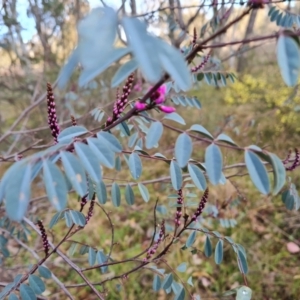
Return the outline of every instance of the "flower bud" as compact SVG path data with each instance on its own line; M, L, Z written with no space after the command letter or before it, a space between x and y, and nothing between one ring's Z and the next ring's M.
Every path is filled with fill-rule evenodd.
M166 106L160 105L162 106L158 106L158 107L162 112L167 113L172 113L176 111L177 110L173 107Z

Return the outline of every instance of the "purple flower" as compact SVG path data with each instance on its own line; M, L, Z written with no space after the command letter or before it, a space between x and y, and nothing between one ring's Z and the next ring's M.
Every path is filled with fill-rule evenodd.
M136 102L135 103L135 108L139 111L144 110L145 109L147 105L144 103L142 103L138 101Z
M156 104L160 104L164 102L165 100L166 92L167 90L166 85L163 85L161 86L153 93L151 97L150 96L151 101L155 102Z
M160 105L162 106L158 106L158 107L162 112L167 113L172 113L176 111L177 110L173 107L166 106Z

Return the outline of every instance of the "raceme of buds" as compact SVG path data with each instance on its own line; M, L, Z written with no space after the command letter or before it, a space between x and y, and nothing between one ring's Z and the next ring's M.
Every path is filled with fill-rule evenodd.
M60 132L60 131L57 119L55 102L54 100L54 96L52 87L50 83L47 83L47 97L48 117L48 124L55 142L56 143L58 142L57 138Z
M199 65L192 68L191 67L191 72L195 73L196 72L204 68L207 63L208 63L210 56L210 54L206 55L208 56L205 56L203 60Z
M283 165L284 164L290 163L289 162L292 152L290 149L287 156L283 161Z
M165 223L163 220L161 226L159 233L158 239L151 248L147 251L147 255L145 259L143 260L145 261L149 260L156 252L159 245L163 239L163 238L165 235Z
M91 200L90 205L87 216L86 217L86 224L88 223L91 218L93 214L93 212L95 201L93 200Z
M150 99L151 101L157 104L160 104L164 102L165 100L166 92L167 90L166 85L162 85L151 95Z
M116 120L119 119L121 114L124 110L128 102L128 96L130 95L132 86L134 80L134 76L132 73L128 78L124 86L123 85L123 89L121 97L119 95L118 89L117 92L116 101L115 101L113 109L113 115L107 119L106 126L110 125L111 124Z
M86 204L88 200L87 201L88 194L84 195L81 199L81 203L80 201L81 208L80 210L81 212L83 208Z
M291 171L295 169L299 164L300 160L300 154L297 148L295 148L295 156L294 161L291 166L287 167L285 167L287 171Z
M178 205L176 213L174 223L175 221L175 226L179 226L181 222L180 221L180 220L182 216L182 206L184 202L182 190L181 188L179 191L178 189L178 194L177 203Z
M166 106L160 105L162 106L158 106L158 107L162 112L167 113L172 113L176 111L177 110L173 107Z
M47 236L44 226L41 220L38 220L37 224L41 233L42 240L43 242L43 246L45 253L46 257L48 255L50 247Z
M204 209L206 203L208 199L209 191L209 189L207 188L204 193L199 203L199 205L196 211L192 217L192 221L195 221L202 213Z
M135 104L135 108L139 111L144 110L147 106L147 104L146 103L142 103L138 101L136 101Z

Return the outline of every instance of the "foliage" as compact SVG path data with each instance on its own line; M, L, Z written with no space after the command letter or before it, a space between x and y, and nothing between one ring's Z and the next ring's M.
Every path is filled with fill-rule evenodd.
M1 219L0 251L4 262L14 257L8 244L11 238L39 261L6 284L1 292L0 297L35 299L46 292L46 279L54 280L66 297L74 298L68 289L86 287L97 299L104 299L108 295L118 295L135 274L146 274L154 293L172 294L175 299L201 299L194 288L193 277L188 274L188 262L176 261L171 265L168 257L171 252L187 253L186 258L202 252L206 258L212 257L219 269L231 255L239 272L240 284L225 293L236 294L236 300L252 299L252 290L247 282L249 256L245 247L226 234L212 229L215 218L224 228L237 226L236 220L221 218L222 206L238 206L243 201L242 192L231 181L233 177L240 178L243 174L237 170L243 169L251 180L257 194L267 199L280 194L287 209L298 211L300 202L296 187L285 173L295 170L300 164L300 155L297 148L283 160L271 151L252 144L246 145L241 140L237 142L222 130L216 134L209 131L199 120L195 122L177 112L173 104L184 109L201 110L202 106L198 98L184 93L192 88L201 90L204 82L219 89L237 81L233 72L222 70L223 66L202 51L208 48L227 47L231 42L217 44L217 38L233 25L237 24L250 12L265 7L261 2L249 1L247 7L234 19L226 23L230 9L221 17L216 18L219 12L213 13L218 22L209 22L211 33L199 41L196 28L191 40L182 24L172 35L172 44L150 33L144 21L134 16L118 15L115 10L107 6L92 10L78 25L78 44L58 76L57 85L62 90L78 75L78 87L84 89L97 89L96 78L114 64L121 64L112 77L111 86L115 87L125 81L121 91L117 89L113 107L93 107L89 114L101 125L92 128L71 116L71 125L61 129L53 86L48 82L47 93L48 125L54 141L42 147L43 151L30 151L32 147L2 158L3 163L15 160L2 176L0 184L0 202L5 213ZM289 86L297 85L300 66L298 30L280 30L276 34L252 39L258 41L277 37L277 60L283 81ZM246 76L225 91L225 101L235 105L236 95L241 92L240 103L261 102L261 92L257 92L257 100L252 94L258 89L265 90L269 83ZM124 221L109 211L136 211L152 222L135 223L134 229L138 247L128 254L125 249L118 250L117 231L126 230L127 214ZM69 286L65 284L45 265L55 254L82 280ZM86 240L78 241L76 237L87 230L100 211L106 219L107 230L100 232L108 243L95 243L84 234ZM42 188L46 191L46 197L56 212L45 222L29 207L40 198L32 195ZM218 188L232 183L238 196L234 201L225 199L221 207L210 199ZM264 98L266 109L285 106L287 92L284 88L282 99L274 101L275 95ZM64 6L47 3L43 8L51 13L60 22ZM27 245L31 238L40 237L44 258ZM148 180L144 179L145 170L152 170L154 165L162 168ZM56 230L59 225L66 229L63 233L57 232L58 239L50 239L50 230ZM144 231L150 231L147 245L138 245ZM162 186L159 198L149 184L158 184ZM69 92L68 99L76 102L77 94ZM191 69L188 65L200 58L201 62ZM171 151L162 147L163 142L172 145ZM221 286L219 296L229 288ZM191 24L199 11L186 23ZM111 282L118 282L116 289L112 288ZM126 45L119 47L115 40L122 42ZM32 110L37 104L33 101L29 106ZM243 90L248 83L249 95ZM45 46L45 54L51 56ZM201 37L206 29L202 26ZM171 17L175 10L169 9ZM7 135L15 128L13 124ZM76 70L80 64L80 75Z
M224 102L232 105L252 103L254 109L252 112L248 111L250 118L252 116L255 121L261 123L267 121L270 115L276 120L275 125L276 126L274 132L281 132L287 134L290 132L299 132L300 128L298 124L299 106L298 88L297 86L292 90L281 83L277 75L268 79L264 73L263 74L254 76L255 75L246 74L239 79L235 84L226 89L224 98ZM269 93L262 93L267 90Z

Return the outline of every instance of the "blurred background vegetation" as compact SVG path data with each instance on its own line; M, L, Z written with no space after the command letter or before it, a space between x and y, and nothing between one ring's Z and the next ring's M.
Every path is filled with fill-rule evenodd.
M76 24L90 9L89 1L51 0L8 0L3 2L1 9L0 68L0 157L8 157L29 147L31 153L40 150L51 143L51 134L47 126L46 99L44 95L47 82L54 82L61 67L77 42ZM215 87L202 83L188 93L193 96L197 96L203 106L200 111L187 107L177 107L178 112L186 119L188 126L196 122L201 124L214 134L226 133L241 146L256 144L275 153L283 159L290 149L298 146L300 129L299 117L300 111L299 85L293 88L285 87L276 63L275 41L243 46L231 46L221 50L214 50L210 55L222 71L237 73L237 81L225 87ZM298 212L288 211L279 197L263 196L257 192L247 176L243 176L243 169L236 173L226 173L226 175L242 175L230 178L225 185L211 189L209 203L216 213L204 216L204 223L207 228L231 237L246 248L250 270L247 280L253 291L253 299L299 299L300 289L300 225ZM217 267L212 258L207 259L203 252L204 236L198 235L195 245L198 251L194 254L178 249L167 255L169 267L161 263L161 268L176 268L182 262L187 262L187 271L177 275L186 280L192 275L194 286L188 287L192 292L197 291L203 299L232 299L221 294L243 283L232 248L225 249L224 263ZM132 207L124 205L115 209L109 202L106 206L115 226L115 241L114 252L117 259L124 259L146 249L151 239L153 231L153 206L157 197L162 205L169 205L167 195L173 193L167 182L148 184L151 198L148 204L138 198ZM89 114L96 106L109 113L117 91L110 88L110 81L118 66L114 65L84 89L78 89L76 74L64 92L55 89L58 117L62 128L69 126L71 113L82 124L91 129L102 125ZM117 282L107 284L108 299L169 299L162 291L159 295L152 291L153 272L144 270ZM248 17L221 36L217 42L241 39L273 31L277 27L268 20L268 7L262 10L256 10ZM12 255L9 259L1 256L0 285L13 280L15 275L24 272L29 265L35 263L29 251L20 248L12 239L7 246ZM105 249L109 248L111 235L109 224L101 211L97 211L85 230L73 238L80 243L87 243ZM169 10L163 10L158 13L145 15L151 30L165 39L173 38L174 21ZM30 211L48 224L54 213L47 199L43 198L44 192L37 182ZM82 282L75 272L69 270L60 259L54 257L48 265L56 276L68 285ZM194 26L199 32L208 21L230 6L222 5L217 8L208 7L198 15L189 29L191 35ZM154 10L161 4L157 1L127 1L122 10L134 15ZM142 182L169 175L163 163L154 164L145 161ZM109 267L109 275L94 271L86 274L96 282L111 275L124 272L135 263ZM116 180L121 184L127 181L126 163L122 162L123 169L120 173L104 170L107 184ZM161 140L159 152L171 154L176 135L166 135ZM64 299L61 291L49 280L45 296L51 299ZM58 240L66 231L65 223L61 221L49 234L51 240ZM76 288L71 291L78 299L93 299L88 288ZM236 162L240 154L224 151L225 166ZM33 233L28 238L31 247L42 253L41 242ZM299 2L288 1L282 8L300 13ZM79 246L72 259L84 266L87 262L87 257L78 253ZM288 174L299 189L299 170ZM196 8L182 9L182 18L187 20ZM225 20L220 20L217 24L207 27L207 34L219 28ZM234 4L229 19L235 16L243 9ZM0 162L0 175L10 166L10 162ZM158 220L173 218L174 212L166 215L158 213ZM71 195L68 207L78 206L77 199ZM196 155L200 160L205 153L200 143ZM107 0L106 4L119 8L120 2ZM182 1L182 6L195 4L199 1ZM61 248L68 254L70 246L66 242ZM235 220L229 227L225 220ZM2 206L0 213L3 218L4 212ZM208 68L214 68L213 62ZM27 111L28 106L34 107Z

